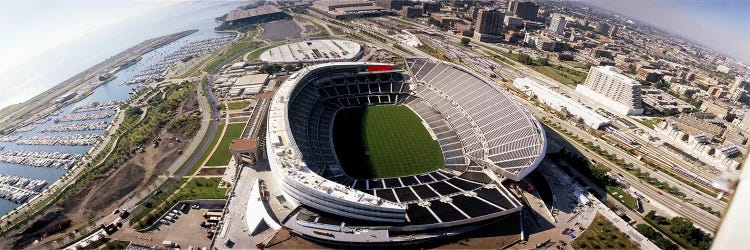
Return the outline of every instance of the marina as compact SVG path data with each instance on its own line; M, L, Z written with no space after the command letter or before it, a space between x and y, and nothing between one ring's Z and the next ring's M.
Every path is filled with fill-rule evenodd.
M114 100L109 100L111 101L99 102L93 102L85 104L81 106L76 107L70 112L73 113L78 113L94 111L109 110L111 110L117 108L120 104L121 106L122 102Z
M75 163L84 156L81 154L77 154L58 152L28 151L5 151L0 153L0 162L25 165L37 167L60 168L68 169L75 165Z
M43 128L39 133L54 132L61 132L80 131L103 130L110 124L107 122L93 122L89 123L85 123L67 124L55 125Z
M13 142L18 140L21 136L19 135L3 135L5 136L0 136L0 142Z
M45 187L47 186L47 182L44 180L33 179L9 175L0 174L0 198L8 200L14 203L22 203L38 193Z
M44 136L34 136L26 138L16 141L16 144L21 145L41 145L64 146L84 146L91 145L97 141L101 136L94 134L77 134L75 135L66 135Z
M197 32L143 54L139 60L128 63L115 73L113 79L107 83L99 85L85 98L64 106L44 117L40 117L30 123L36 127L26 132L16 131L10 135L0 136L0 150L14 151L49 152L65 153L74 155L76 160L68 162L58 160L43 164L27 160L14 163L0 160L0 174L45 180L50 184L55 182L71 168L81 162L85 154L91 150L91 143L99 142L104 130L88 130L88 132L69 131L53 132L40 132L45 128L63 124L72 117L87 118L74 123L104 122L110 124L119 106L129 99L133 90L142 86L125 85L124 82L133 78L137 73L146 69L189 44L219 37L236 37L227 33L214 32L215 22L213 18L223 14L239 5L235 4L200 2L192 2L175 5L185 14L168 18L148 27L149 31L140 33L145 26L129 23L101 36L116 47L93 49L89 46L81 48L80 52L86 56L69 60L81 61L91 57L99 58L90 62L92 64L109 57L147 39L184 30L198 29ZM20 205L0 198L0 214L6 214ZM104 118L96 119L89 114L109 113ZM49 167L38 167L33 165L45 165L50 163ZM82 71L72 71L65 74L75 74ZM122 36L122 33L130 33L134 35ZM55 69L55 74L60 74L59 70ZM91 134L83 137L79 134ZM20 158L12 158L14 162ZM21 143L16 142L23 139Z
M52 120L51 119L50 117L44 117L46 118L42 118L37 120L32 123L36 124L43 124L48 122Z
M114 113L110 112L99 112L95 113L91 113L74 115L64 116L54 119L54 122L62 122L79 121L92 120L99 119L108 118L114 115Z
M229 44L236 37L232 36L223 36L219 37L207 39L186 44L176 51L166 56L154 64L136 74L133 78L123 84L133 84L149 82L155 79L163 77L168 69L173 66L179 61L187 61L193 58L207 54L218 48Z
M34 125L28 125L26 126L25 126L14 131L14 132L21 133L31 131L35 129L37 127Z

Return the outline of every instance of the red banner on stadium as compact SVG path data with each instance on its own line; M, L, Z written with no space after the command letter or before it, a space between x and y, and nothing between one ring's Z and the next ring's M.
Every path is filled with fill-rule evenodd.
M367 71L369 72L382 71L386 71L393 70L393 66L391 65L369 65Z

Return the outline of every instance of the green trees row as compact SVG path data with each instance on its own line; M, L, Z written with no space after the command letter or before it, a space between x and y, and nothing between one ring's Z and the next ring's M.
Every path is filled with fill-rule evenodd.
M709 249L714 238L694 226L692 221L682 217L674 217L670 219L656 214L654 211L650 211L645 217L645 219L656 226L661 227L663 231L669 234L670 238L678 242L682 242L688 249ZM644 236L648 236L644 234Z

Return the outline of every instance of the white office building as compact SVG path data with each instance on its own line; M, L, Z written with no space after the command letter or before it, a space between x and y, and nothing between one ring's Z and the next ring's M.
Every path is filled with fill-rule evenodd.
M536 96L537 100L558 111L566 110L571 115L581 118L586 125L594 129L598 129L606 125L610 124L610 120L591 109L549 88L542 85L531 79L523 77L525 78L516 78L513 83L516 88L526 93L530 96Z
M630 78L617 72L615 68L611 66L600 66L591 68L584 84L577 85L576 91L583 96L599 103L606 108L616 112L622 115L638 115L642 114L644 109L641 94L641 85L637 81Z

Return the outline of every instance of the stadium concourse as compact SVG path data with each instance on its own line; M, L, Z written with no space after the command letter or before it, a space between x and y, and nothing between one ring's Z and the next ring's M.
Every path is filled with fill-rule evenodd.
M417 242L455 235L479 228L502 217L519 212L523 206L506 187L508 183L522 179L538 166L545 154L546 140L539 122L515 100L488 81L458 66L421 58L406 59L408 72L393 69L392 65L376 63L328 63L309 66L290 76L276 91L269 112L266 148L272 173L288 201L298 207L281 223L292 232L320 242L358 245ZM385 178L359 179L346 175L345 167L339 163L331 136L333 123L338 110L379 105L399 105L407 107L419 116L438 144L445 164L439 169L413 175Z

